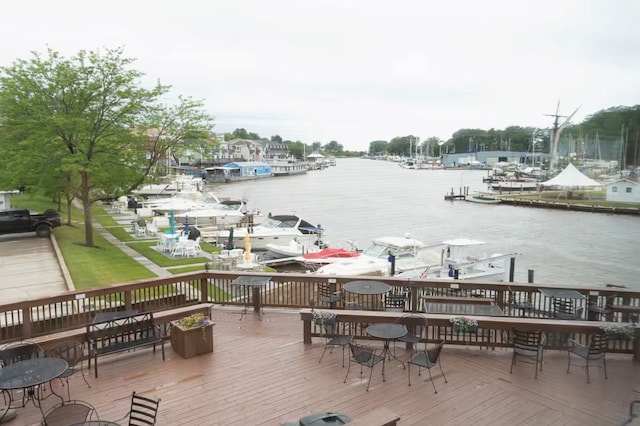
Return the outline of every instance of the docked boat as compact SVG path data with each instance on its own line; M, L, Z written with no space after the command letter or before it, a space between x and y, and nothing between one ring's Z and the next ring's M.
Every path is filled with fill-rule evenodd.
M501 179L490 184L492 189L498 191L534 191L538 189L539 181L536 179L528 178L521 178L517 179Z
M439 255L439 250L434 250L434 246L428 246L416 239L412 238L409 233L402 237L396 237L390 236L377 238L373 240L371 245L358 256L343 259L323 266L314 271L315 274L339 275L406 276L408 277L417 276L430 265L436 263Z
M245 235L249 234L252 250L267 250L267 244L284 245L288 245L295 239L301 243L313 244L317 239L317 234L324 231L319 225L315 226L296 215L274 215L266 218L260 225L254 226L242 227L211 231L204 229L202 232L203 240L216 244L232 245L238 247L243 247L245 243Z
M484 281L508 281L509 268L507 264L507 260L521 255L515 252L504 254L474 254L469 252L472 248L487 244L483 241L463 238L449 240L443 241L443 245L442 260L439 265L433 265L423 271L421 277L427 279L454 279Z
M502 201L500 199L488 194L477 194L473 195L469 195L465 197L465 201L466 201L483 204L498 204Z

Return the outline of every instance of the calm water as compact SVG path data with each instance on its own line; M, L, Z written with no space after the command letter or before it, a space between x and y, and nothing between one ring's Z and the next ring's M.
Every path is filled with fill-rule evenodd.
M250 207L275 214L297 214L312 223L321 224L327 231L326 240L335 245L346 239L357 241L361 249L367 248L372 238L388 235L401 236L408 232L426 243L434 243L453 238L469 238L482 240L488 244L477 248L482 252L491 253L519 252L523 255L516 258L516 281L527 281L527 270L534 270L534 281L540 283L599 285L609 283L640 288L640 255L640 217L602 214L497 205L484 205L460 201L444 201L444 194L466 185L472 190L487 191L482 179L488 172L465 170L412 170L400 168L396 163L358 159L338 159L337 166L299 176L263 179L219 186L214 191L224 196L248 198Z

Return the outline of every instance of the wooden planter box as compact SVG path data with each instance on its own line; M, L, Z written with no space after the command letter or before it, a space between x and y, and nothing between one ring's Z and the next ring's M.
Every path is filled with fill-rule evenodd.
M205 326L186 329L181 327L175 322L171 322L171 344L174 351L184 358L189 358L206 353L213 352L213 322Z

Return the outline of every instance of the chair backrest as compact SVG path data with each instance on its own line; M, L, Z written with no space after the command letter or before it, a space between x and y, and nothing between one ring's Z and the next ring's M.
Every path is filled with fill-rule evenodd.
M326 297L335 296L334 292L331 287L329 283L327 283L322 282L318 284L318 292L321 297Z
M68 364L69 368L72 368L83 358L85 346L84 343L74 341L72 342L65 342L58 345L52 349L47 352L48 357L64 359Z
M44 424L48 426L67 426L71 424L81 424L92 419L92 417L95 413L97 419L97 414L95 408L91 405L83 401L79 401L65 401L52 407L46 414L44 418Z
M132 395L131 408L129 415L129 426L140 426L155 425L160 399L154 399L141 396L134 391Z
M352 357L353 361L359 364L369 364L374 359L375 351L374 349L353 343L349 344Z
M443 348L445 342L443 339L442 341L426 351L427 359L431 365L432 366L436 364L439 360L439 357Z
M421 340L426 337L427 327L427 318L423 315L415 313L407 314L402 316L395 321L396 324L401 324L407 327L408 333L421 339Z
M328 339L330 339L338 334L339 327L336 319L329 319L322 322L322 326L324 330L325 336Z
M528 355L532 356L538 353L542 346L543 340L541 331L524 331L513 329L512 335L514 351L522 355Z
M573 316L574 312L574 308L573 304L571 300L563 299L553 299L553 311L556 317L562 319L566 319L566 316Z
M389 293L384 298L384 305L385 311L389 311L402 312L404 311L407 298L406 294L397 294Z
M29 342L22 342L8 345L0 350L0 361L4 367L13 363L29 359L36 358L43 356L44 352L41 346L35 343Z
M598 357L605 353L607 349L608 345L608 341L606 335L599 333L593 335L590 343L589 350L589 357L591 358Z

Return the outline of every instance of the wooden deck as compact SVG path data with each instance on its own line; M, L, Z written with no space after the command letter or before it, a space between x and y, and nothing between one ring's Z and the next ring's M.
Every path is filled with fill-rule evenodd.
M366 379L360 378L360 368L352 367L346 384L342 383L347 369L341 366L341 349L336 349L319 363L324 339L314 338L312 345L303 345L302 321L297 311L267 310L261 322L251 310L240 322L240 309L234 308L214 308L214 353L184 360L174 353L167 342L167 359L163 363L160 350L145 349L101 358L99 379L85 370L90 390L77 374L70 379L71 398L87 401L96 407L101 419L114 420L123 416L128 408L132 391L161 398L158 425L276 425L318 412L337 411L355 419L377 408L385 408L400 416L400 425L619 425L627 418L630 401L640 398L640 363L633 363L631 355L609 354L607 360L609 380L605 380L602 369L592 368L591 383L587 384L584 369L575 366L567 375L567 354L563 351L549 351L545 353L543 370L534 381L534 366L520 357L512 375L510 371L511 349L483 350L472 347L445 346L441 359L448 383L444 381L438 369L433 370L438 393L434 395L431 383L418 379L417 369L412 368L412 387L407 386L407 373L397 361L387 362L386 382L382 381L380 365L375 368L370 390L366 392ZM31 405L17 410L19 416L8 425L31 425L40 423L40 412ZM66 394L59 381L54 381L53 387L61 394ZM398 344L398 357L406 354ZM52 398L44 402L47 407L54 402Z

